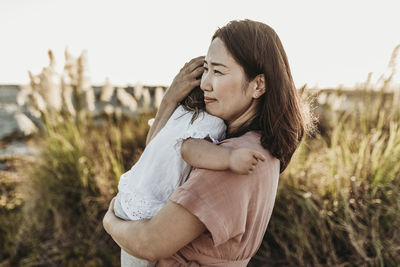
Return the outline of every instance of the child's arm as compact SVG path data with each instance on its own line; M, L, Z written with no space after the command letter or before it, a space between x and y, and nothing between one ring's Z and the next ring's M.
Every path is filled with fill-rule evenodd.
M225 170L229 169L240 174L248 174L253 171L259 160L265 161L265 157L259 152L245 148L233 149L216 145L209 141L202 139L196 139L190 138L183 141L181 148L181 154L183 159L190 165L194 167L215 170Z
M165 125L175 110L177 106L174 103L166 101L162 101L158 110L154 121L148 132L146 140L146 145L152 140Z
M146 140L146 145L152 140L165 125L172 114L179 104L191 91L191 90L200 85L201 79L196 79L202 74L204 70L202 66L204 63L204 56L200 56L192 59L183 66L172 82L172 83L165 93L163 97L162 101L158 110L154 121L148 133Z

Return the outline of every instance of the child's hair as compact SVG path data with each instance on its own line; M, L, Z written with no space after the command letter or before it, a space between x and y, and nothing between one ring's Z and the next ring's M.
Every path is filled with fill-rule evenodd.
M189 111L193 111L194 113L192 117L191 122L192 123L196 120L201 111L205 111L204 94L199 85L191 91L187 97L182 100L180 104L184 107L185 110Z

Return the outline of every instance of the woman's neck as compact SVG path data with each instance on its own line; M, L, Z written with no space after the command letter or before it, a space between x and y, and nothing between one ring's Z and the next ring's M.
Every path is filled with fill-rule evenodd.
M227 122L228 127L227 131L227 135L231 135L236 132L241 128L246 127L250 125L257 114L257 110L256 105L257 107L257 103L256 101L252 101L252 102L248 109L235 119L231 120L232 121Z

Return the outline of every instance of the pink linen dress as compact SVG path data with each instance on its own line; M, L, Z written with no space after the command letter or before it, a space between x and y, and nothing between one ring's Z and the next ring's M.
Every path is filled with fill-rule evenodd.
M237 174L230 171L215 171L203 169L193 169L185 183L181 186L170 196L169 200L181 205L201 220L207 229L204 233L169 258L159 260L155 265L159 267L172 266L216 266L233 267L246 266L261 244L269 222L273 209L277 190L280 171L280 162L261 146L259 132L250 131L240 137L223 140L220 144L222 146L236 148L244 147L257 150L267 158L264 162L260 161L252 174L246 175Z

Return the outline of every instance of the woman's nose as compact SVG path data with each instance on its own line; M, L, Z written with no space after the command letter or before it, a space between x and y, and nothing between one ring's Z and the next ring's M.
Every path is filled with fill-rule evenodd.
M212 89L211 82L209 77L208 72L203 72L201 80L200 87L203 91L212 91Z

